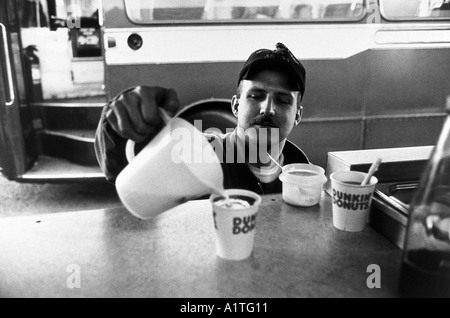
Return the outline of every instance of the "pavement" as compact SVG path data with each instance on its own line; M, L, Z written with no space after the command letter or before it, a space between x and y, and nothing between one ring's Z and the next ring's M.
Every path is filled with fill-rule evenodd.
M86 210L92 210L117 207L122 205L121 204L114 186L106 181L102 182L86 183L45 183L41 184L31 183L19 183L15 181L10 181L0 175L0 217L29 215L53 213L70 212Z

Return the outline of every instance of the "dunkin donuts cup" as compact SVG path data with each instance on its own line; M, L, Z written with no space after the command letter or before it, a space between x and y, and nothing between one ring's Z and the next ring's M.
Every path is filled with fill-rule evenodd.
M230 189L225 191L230 198L229 205L223 196L216 194L210 195L210 201L212 205L214 224L216 236L216 252L219 257L229 260L242 260L248 258L251 254L253 249L256 220L256 215L262 198L257 194L250 191L238 189Z
M330 175L331 184L333 224L337 229L352 232L356 232L364 230L368 219L374 190L378 180L377 178L372 176L367 185L362 186L361 183L367 174L362 172L352 171L337 171Z

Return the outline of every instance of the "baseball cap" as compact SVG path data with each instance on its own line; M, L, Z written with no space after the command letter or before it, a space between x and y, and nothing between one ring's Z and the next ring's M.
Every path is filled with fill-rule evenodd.
M238 84L244 79L250 79L252 75L256 71L258 71L270 66L276 65L277 69L279 67L285 69L289 74L294 82L295 87L300 91L302 97L303 97L305 90L306 71L304 67L286 46L282 43L277 43L275 50L261 49L253 52L245 63L239 74Z

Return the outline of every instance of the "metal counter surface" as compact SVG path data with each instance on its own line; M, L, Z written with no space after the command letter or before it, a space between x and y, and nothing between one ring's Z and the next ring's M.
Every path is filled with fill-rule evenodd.
M140 297L235 298L336 297L397 297L397 284L400 268L401 250L367 225L364 231L356 233L344 232L332 227L331 197L323 191L320 204L309 208L293 207L283 202L281 195L265 195L257 217L255 244L252 256L245 261L227 261L216 256L213 220L210 204L208 200L190 201L149 220L138 220L123 208L0 218L0 297ZM368 268L372 263L380 267L381 288L368 288L367 283L373 273Z

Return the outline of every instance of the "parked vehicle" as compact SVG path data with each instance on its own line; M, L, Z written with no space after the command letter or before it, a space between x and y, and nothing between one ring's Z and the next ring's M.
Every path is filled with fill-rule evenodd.
M90 96L74 95L55 99L49 98L43 80L44 100L37 102L30 100L26 91L21 51L24 31L14 17L14 1L1 2L8 14L1 16L1 40L5 49L0 52L2 81L0 88L0 167L7 178L21 182L75 180L97 180L102 178L93 153L93 135L104 103L126 88L136 85L158 85L176 89L183 105L183 116L189 119L200 118L204 120L203 128L222 124L221 129L234 123L230 108L230 97L235 94L238 71L250 52L262 47L271 48L278 42L284 42L304 64L307 71L306 93L303 101L304 113L302 121L289 138L304 150L312 162L325 167L328 151L434 145L440 132L445 116L445 102L450 93L450 14L448 1L438 0L157 0L150 1L109 0L99 6L98 17L102 57L76 57L86 65L101 60L103 83L94 83L83 92L101 92ZM69 173L42 172L46 166L55 167L54 162L63 163L60 170ZM37 44L41 63L47 58ZM88 85L79 68L77 75Z

